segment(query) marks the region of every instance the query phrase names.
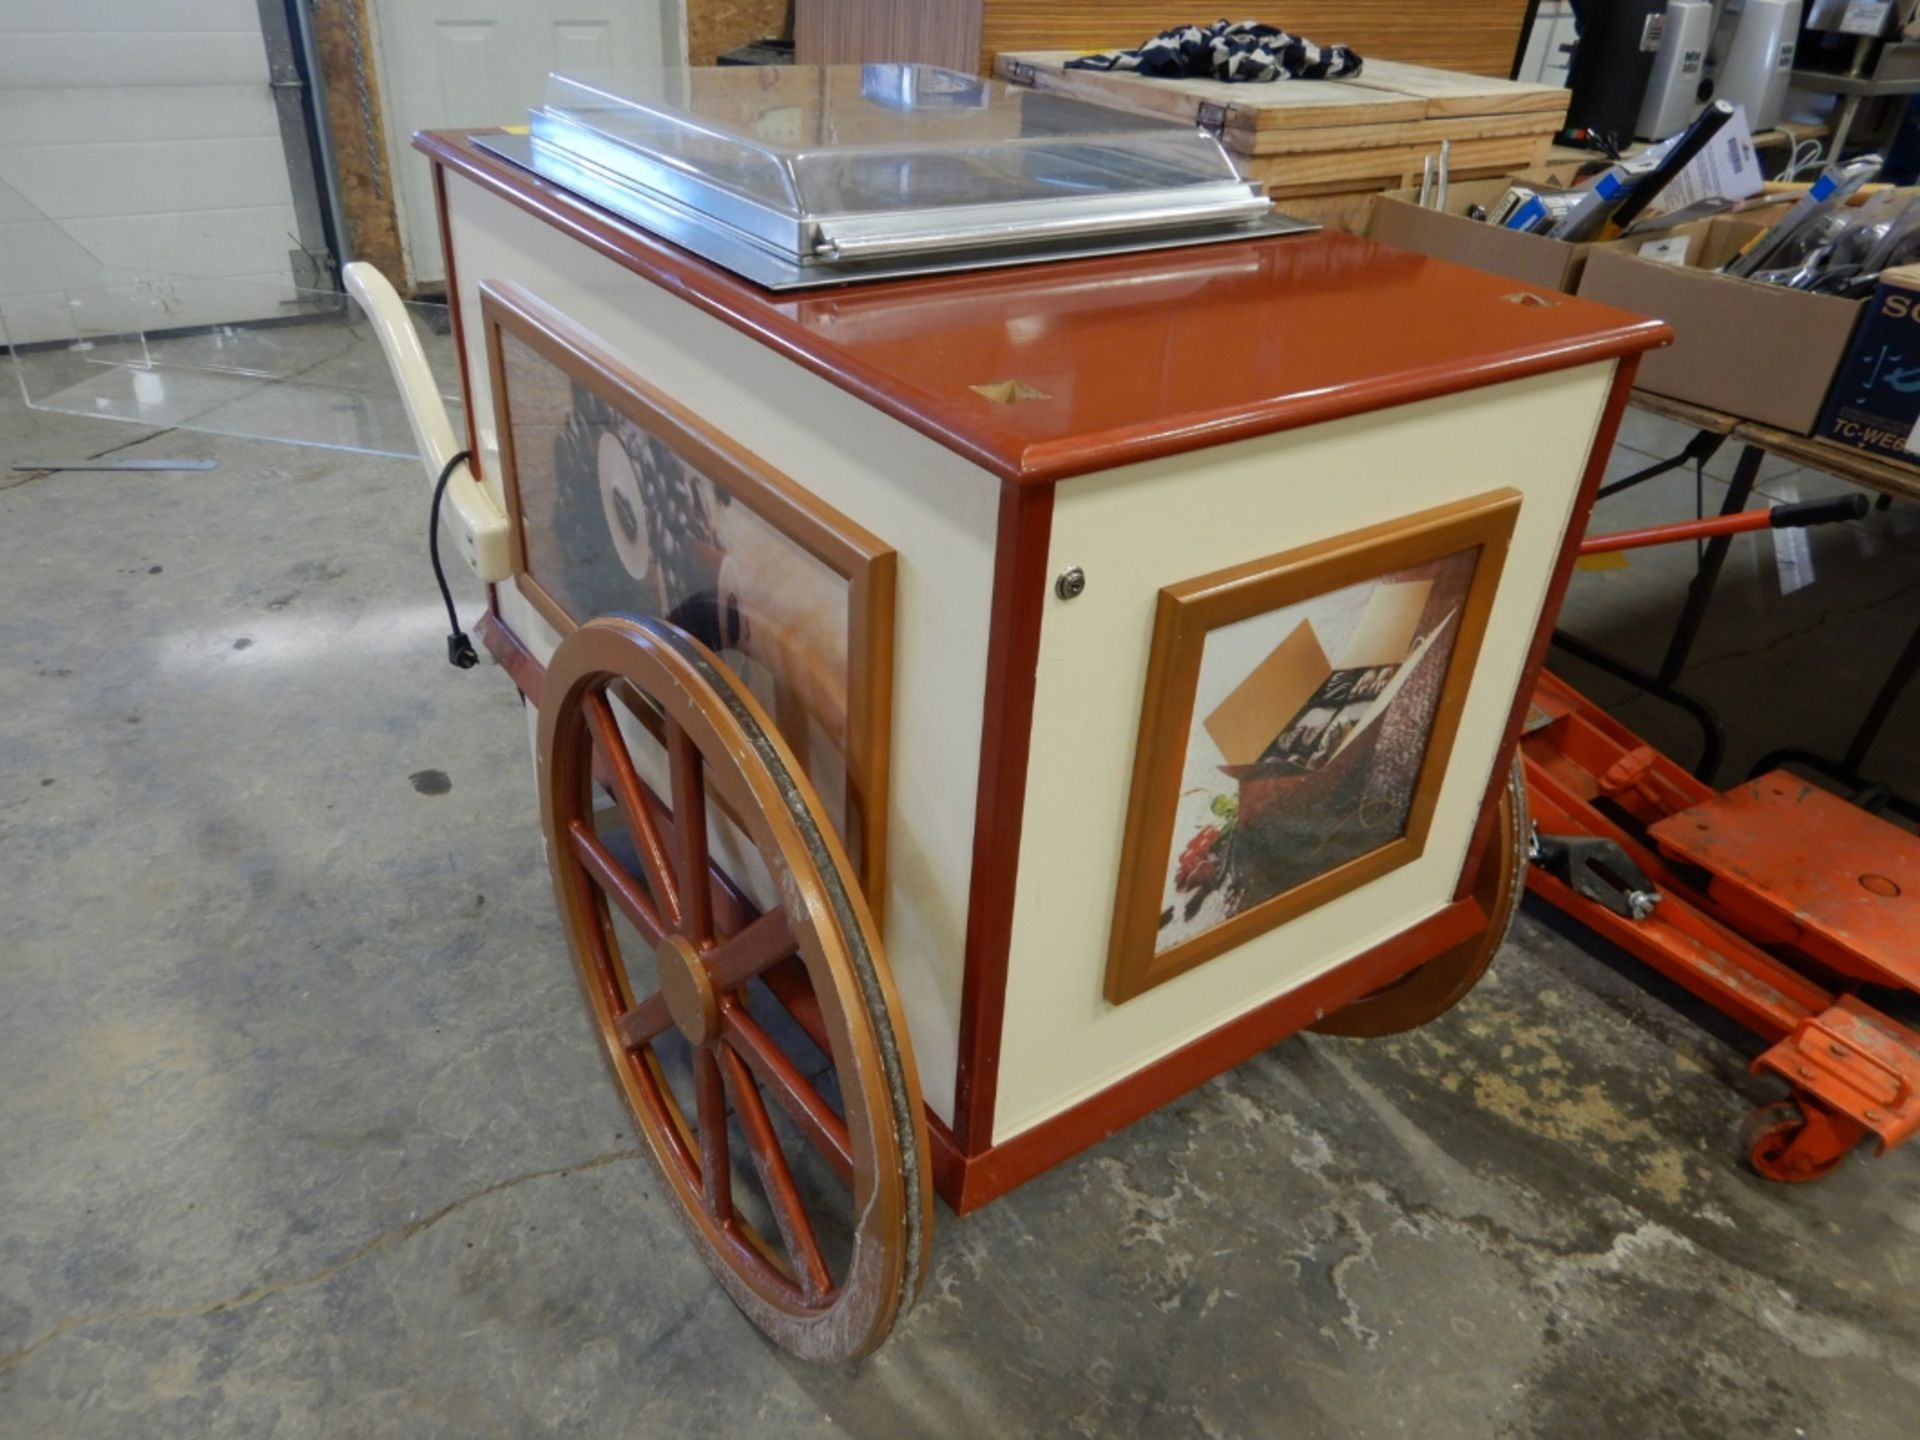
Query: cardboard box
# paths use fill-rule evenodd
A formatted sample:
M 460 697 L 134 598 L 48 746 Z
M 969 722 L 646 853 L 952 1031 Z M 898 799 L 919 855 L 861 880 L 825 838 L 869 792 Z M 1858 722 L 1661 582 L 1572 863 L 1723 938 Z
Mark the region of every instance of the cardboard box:
M 1858 333 L 1832 387 L 1818 432 L 1823 438 L 1904 464 L 1920 465 L 1920 265 L 1886 270 L 1859 323 Z
M 1322 769 L 1379 720 L 1395 700 L 1437 632 L 1416 642 L 1416 629 L 1433 584 L 1429 580 L 1380 583 L 1373 590 L 1337 661 L 1329 659 L 1311 620 L 1300 622 L 1203 722 L 1236 779 L 1242 770 L 1268 765 L 1289 773 Z
M 1545 183 L 1525 176 L 1450 183 L 1446 211 L 1418 206 L 1418 189 L 1393 190 L 1376 197 L 1367 232 L 1370 239 L 1510 277 L 1540 290 L 1571 292 L 1577 283 L 1588 247 L 1466 219 L 1468 207 L 1477 204 L 1491 212 L 1511 185 Z
M 1676 332 L 1673 345 L 1643 355 L 1635 383 L 1649 391 L 1806 436 L 1816 428 L 1833 376 L 1846 355 L 1863 302 L 1781 288 L 1726 276 L 1717 271 L 1773 218 L 1765 210 L 1681 226 L 1650 236 L 1591 245 L 1577 287 L 1581 296 L 1667 321 Z

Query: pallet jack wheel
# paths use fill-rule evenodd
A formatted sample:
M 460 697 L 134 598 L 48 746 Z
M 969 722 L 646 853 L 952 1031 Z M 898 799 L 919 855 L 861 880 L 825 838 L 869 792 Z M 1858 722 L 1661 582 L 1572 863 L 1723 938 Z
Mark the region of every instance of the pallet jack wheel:
M 1750 1112 L 1741 1125 L 1741 1143 L 1755 1172 L 1764 1178 L 1781 1183 L 1802 1183 L 1826 1178 L 1846 1159 L 1857 1133 L 1842 1133 L 1818 1109 L 1790 1099 L 1762 1105 Z
M 1363 997 L 1311 1026 L 1316 1033 L 1353 1038 L 1377 1038 L 1412 1030 L 1431 1021 L 1457 1004 L 1478 982 L 1509 933 L 1523 892 L 1529 831 L 1524 767 L 1517 754 L 1498 804 L 1495 832 L 1486 848 L 1473 884 L 1473 895 L 1491 920 L 1485 931 L 1426 962 L 1398 980 Z

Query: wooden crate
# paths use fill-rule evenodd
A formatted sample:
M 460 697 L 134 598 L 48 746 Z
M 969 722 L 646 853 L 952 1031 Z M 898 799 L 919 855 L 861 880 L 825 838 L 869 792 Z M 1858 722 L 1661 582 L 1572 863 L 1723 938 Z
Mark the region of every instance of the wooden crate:
M 1208 80 L 1156 80 L 1132 74 L 1065 69 L 1079 51 L 1002 52 L 995 60 L 996 73 L 1010 81 L 1130 109 L 1191 120 L 1217 133 L 1248 177 L 1264 181 L 1277 199 L 1394 188 L 1418 179 L 1426 155 L 1437 155 L 1442 140 L 1451 141 L 1451 174 L 1460 179 L 1508 174 L 1544 165 L 1552 139 L 1564 122 L 1569 92 L 1557 87 L 1530 85 L 1368 58 L 1361 76 L 1347 80 L 1232 84 Z

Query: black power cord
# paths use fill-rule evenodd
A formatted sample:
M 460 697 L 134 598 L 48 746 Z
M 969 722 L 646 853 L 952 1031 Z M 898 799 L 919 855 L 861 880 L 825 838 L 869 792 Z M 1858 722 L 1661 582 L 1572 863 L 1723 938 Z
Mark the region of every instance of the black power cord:
M 457 668 L 469 669 L 478 666 L 479 658 L 470 639 L 459 623 L 455 605 L 440 557 L 440 512 L 445 489 L 456 468 L 470 459 L 470 451 L 462 450 L 448 460 L 439 475 L 432 496 L 430 518 L 429 549 L 433 572 L 449 618 L 450 633 L 447 639 L 448 662 Z

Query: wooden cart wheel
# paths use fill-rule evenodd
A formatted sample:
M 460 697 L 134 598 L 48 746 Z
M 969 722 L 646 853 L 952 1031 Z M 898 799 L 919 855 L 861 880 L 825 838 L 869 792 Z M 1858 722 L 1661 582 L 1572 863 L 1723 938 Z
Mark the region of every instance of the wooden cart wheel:
M 923 1283 L 931 1240 L 931 1186 L 920 1087 L 890 974 L 868 908 L 814 792 L 760 706 L 718 658 L 671 623 L 611 616 L 590 622 L 561 643 L 544 679 L 538 746 L 542 813 L 558 904 L 589 1007 L 617 1081 L 691 1235 L 731 1298 L 777 1344 L 808 1361 L 839 1362 L 862 1356 L 880 1343 Z M 750 1008 L 750 980 L 803 968 L 818 1013 L 808 1017 L 834 1074 L 825 1091 L 805 1073 L 820 1064 L 791 1022 Z M 711 858 L 749 842 L 765 877 L 782 904 L 758 913 Z M 596 783 L 618 808 L 595 819 Z M 650 761 L 665 778 L 658 791 L 642 778 Z
M 1406 976 L 1358 1000 L 1309 1027 L 1318 1033 L 1357 1038 L 1374 1038 L 1405 1032 L 1431 1021 L 1457 1004 L 1478 982 L 1511 929 L 1524 887 L 1529 832 L 1524 767 L 1517 754 L 1498 806 L 1495 830 L 1482 856 L 1472 893 L 1491 922 L 1484 931 L 1410 971 Z

